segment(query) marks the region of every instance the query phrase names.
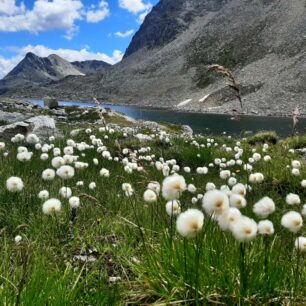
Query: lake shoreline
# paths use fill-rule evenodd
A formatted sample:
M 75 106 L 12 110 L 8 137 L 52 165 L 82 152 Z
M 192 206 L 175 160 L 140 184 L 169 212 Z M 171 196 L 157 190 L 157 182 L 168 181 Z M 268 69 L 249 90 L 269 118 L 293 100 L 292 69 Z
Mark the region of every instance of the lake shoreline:
M 247 117 L 270 118 L 292 118 L 292 114 L 263 115 L 264 114 L 246 113 L 238 114 L 234 114 L 231 112 L 206 111 L 195 111 L 186 109 L 182 109 L 171 107 L 163 107 L 143 106 L 135 104 L 124 104 L 112 103 L 108 102 L 106 103 L 102 102 L 101 105 L 106 108 L 107 106 L 111 106 L 128 107 L 141 109 L 145 110 L 156 111 L 171 111 L 179 113 L 198 114 L 205 114 L 225 116 L 232 116 L 233 118 L 238 117 Z M 60 102 L 74 103 L 77 102 L 89 104 L 94 104 L 94 102 L 89 102 L 91 101 L 79 99 L 78 101 L 66 100 L 57 100 Z M 40 101 L 43 99 L 20 99 L 30 103 L 34 100 L 38 100 Z M 303 114 L 298 117 L 301 118 L 306 118 L 306 114 Z M 80 107 L 86 108 L 90 108 L 94 106 L 82 106 Z M 61 107 L 68 107 L 66 106 L 58 106 Z

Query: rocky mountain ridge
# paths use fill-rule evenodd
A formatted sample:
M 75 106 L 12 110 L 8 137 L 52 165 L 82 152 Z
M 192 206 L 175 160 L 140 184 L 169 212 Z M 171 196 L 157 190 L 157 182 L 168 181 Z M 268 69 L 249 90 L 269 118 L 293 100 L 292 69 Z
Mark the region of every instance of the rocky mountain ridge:
M 20 63 L 1 80 L 0 81 L 0 88 L 6 88 L 27 87 L 50 83 L 58 81 L 70 76 L 78 76 L 82 77 L 88 74 L 96 73 L 96 72 L 105 70 L 112 65 L 110 65 L 102 61 L 94 60 L 70 62 L 71 63 L 57 55 L 52 54 L 47 57 L 40 57 L 29 51 Z
M 55 81 L 47 86 L 31 86 L 6 91 L 6 95 L 18 97 L 42 97 L 46 95 L 54 95 L 61 99 L 76 100 L 86 100 L 96 97 L 103 101 L 121 104 L 133 104 L 154 107 L 165 107 L 186 110 L 223 113 L 239 108 L 239 103 L 235 97 L 235 93 L 228 87 L 224 78 L 208 70 L 209 65 L 218 63 L 232 70 L 241 89 L 243 100 L 244 112 L 265 115 L 290 114 L 297 104 L 306 113 L 306 85 L 304 81 L 306 73 L 306 6 L 303 0 L 162 0 L 153 9 L 133 38 L 122 62 L 98 73 L 82 77 L 74 76 Z

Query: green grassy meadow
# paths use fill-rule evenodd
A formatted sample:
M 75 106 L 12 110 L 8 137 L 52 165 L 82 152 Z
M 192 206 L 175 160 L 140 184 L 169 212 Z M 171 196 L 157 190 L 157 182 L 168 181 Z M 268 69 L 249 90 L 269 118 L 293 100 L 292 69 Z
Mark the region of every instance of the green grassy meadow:
M 198 135 L 191 138 L 185 137 L 174 129 L 154 130 L 132 127 L 124 128 L 124 122 L 120 122 L 121 128 L 102 130 L 97 126 L 89 124 L 76 136 L 70 136 L 70 131 L 78 126 L 61 126 L 65 135 L 62 139 L 38 141 L 43 147 L 48 148 L 46 161 L 41 159 L 42 150 L 24 141 L 15 144 L 6 139 L 0 157 L 0 305 L 226 305 L 306 305 L 306 255 L 303 248 L 294 248 L 295 238 L 306 236 L 305 224 L 295 233 L 281 225 L 281 217 L 290 210 L 301 213 L 306 200 L 306 188 L 301 185 L 306 178 L 305 157 L 293 151 L 305 143 L 306 136 L 301 135 L 292 139 L 278 140 L 274 143 L 266 143 L 265 137 L 238 139 L 224 135 Z M 253 205 L 267 195 L 275 202 L 275 211 L 267 217 L 274 225 L 274 235 L 258 235 L 248 242 L 237 241 L 230 230 L 222 231 L 214 217 L 203 211 L 201 198 L 206 192 L 206 183 L 214 183 L 217 189 L 229 184 L 228 178 L 222 179 L 219 172 L 227 169 L 236 182 L 250 185 L 245 196 L 247 204 L 240 212 L 258 222 L 262 220 L 253 211 Z M 183 237 L 176 230 L 177 216 L 167 214 L 165 207 L 167 202 L 160 191 L 155 202 L 146 202 L 143 197 L 149 183 L 153 181 L 159 182 L 162 188 L 165 175 L 156 165 L 157 160 L 168 169 L 170 176 L 175 172 L 184 177 L 186 184 L 194 184 L 196 191 L 181 191 L 179 199 L 181 212 L 193 207 L 204 213 L 204 226 L 192 237 Z M 69 139 L 78 162 L 88 163 L 86 168 L 79 170 L 74 161 L 68 164 L 76 169 L 73 177 L 66 180 L 56 175 L 52 181 L 43 181 L 42 172 L 48 168 L 53 168 L 51 162 L 54 157 L 54 148 L 59 148 L 61 157 Z M 55 198 L 61 201 L 61 211 L 44 214 L 42 208 L 44 201 L 37 196 L 41 190 L 47 190 L 50 198 Z M 70 207 L 68 199 L 61 196 L 58 191 L 62 186 L 71 187 L 72 195 L 80 198 L 80 206 L 74 209 Z M 19 192 L 10 192 L 6 186 L 7 179 L 13 176 L 21 178 L 25 187 Z M 19 161 L 16 157 L 20 145 L 33 153 L 29 161 Z M 291 193 L 299 195 L 301 203 L 293 205 L 286 204 L 286 196 Z M 265 179 L 260 183 L 253 183 L 248 180 L 251 173 L 262 173 Z M 300 162 L 299 175 L 292 175 L 292 163 L 295 159 Z M 122 189 L 123 183 L 129 183 L 133 190 L 128 197 Z M 197 167 L 207 167 L 208 174 L 197 174 Z M 256 152 L 262 156 L 258 161 L 248 160 Z M 102 168 L 109 170 L 109 176 L 104 177 L 99 174 Z M 245 164 L 251 165 L 253 170 L 245 170 Z M 107 150 L 112 159 L 102 156 Z M 97 188 L 88 188 L 93 181 Z M 16 242 L 15 236 L 21 236 L 21 240 Z M 150 139 L 144 140 L 144 135 L 150 135 Z M 272 160 L 263 160 L 267 154 Z M 238 149 L 242 154 L 235 158 Z M 230 196 L 231 185 L 226 194 Z M 216 159 L 223 159 L 219 165 Z

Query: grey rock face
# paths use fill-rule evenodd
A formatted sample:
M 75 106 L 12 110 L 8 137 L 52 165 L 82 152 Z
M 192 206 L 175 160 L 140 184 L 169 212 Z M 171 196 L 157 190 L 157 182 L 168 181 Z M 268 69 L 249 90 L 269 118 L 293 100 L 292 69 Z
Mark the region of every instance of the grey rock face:
M 87 75 L 89 74 L 93 74 L 99 72 L 104 71 L 109 68 L 111 67 L 111 65 L 105 62 L 96 60 L 89 60 L 87 61 L 79 61 L 71 62 L 72 65 L 81 72 Z
M 12 123 L 23 120 L 27 117 L 26 116 L 20 113 L 16 112 L 8 112 L 0 111 L 0 121 L 6 122 L 8 123 Z
M 191 127 L 187 125 L 184 125 L 182 126 L 183 130 L 183 134 L 187 136 L 192 137 L 193 135 L 193 131 Z
M 52 136 L 58 137 L 62 137 L 61 133 L 56 127 L 55 120 L 48 116 L 36 116 L 23 121 L 17 122 L 7 125 L 0 127 L 0 137 L 3 138 L 9 139 L 19 133 L 25 135 L 32 133 L 36 134 L 40 138 L 46 138 Z

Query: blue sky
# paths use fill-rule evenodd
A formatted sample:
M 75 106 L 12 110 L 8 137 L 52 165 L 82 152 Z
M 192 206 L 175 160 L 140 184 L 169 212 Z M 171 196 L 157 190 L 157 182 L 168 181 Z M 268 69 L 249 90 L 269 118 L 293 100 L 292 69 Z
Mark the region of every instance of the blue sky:
M 56 53 L 70 61 L 79 60 L 96 59 L 103 60 L 112 64 L 120 61 L 133 35 L 139 28 L 145 16 L 159 0 L 23 0 L 0 0 L 0 79 L 6 74 L 30 51 L 40 56 L 47 56 L 52 53 Z

